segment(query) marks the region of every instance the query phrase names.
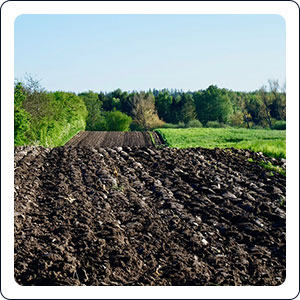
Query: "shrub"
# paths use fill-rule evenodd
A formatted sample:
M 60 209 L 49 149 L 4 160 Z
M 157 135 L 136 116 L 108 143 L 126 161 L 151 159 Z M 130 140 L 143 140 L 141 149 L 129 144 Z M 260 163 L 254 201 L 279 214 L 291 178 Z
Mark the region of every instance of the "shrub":
M 277 130 L 286 130 L 286 121 L 282 121 L 284 120 L 280 121 L 277 121 L 273 124 L 272 129 Z
M 184 128 L 185 126 L 184 122 L 180 122 L 177 124 L 169 123 L 165 123 L 158 127 L 155 128 L 166 128 L 170 129 L 175 128 Z
M 129 116 L 119 111 L 112 111 L 107 113 L 105 118 L 106 124 L 106 129 L 109 131 L 128 131 L 130 127 L 131 121 L 132 123 L 132 118 Z
M 15 145 L 39 145 L 48 147 L 52 147 L 64 145 L 69 139 L 81 130 L 84 130 L 86 126 L 87 111 L 84 103 L 81 98 L 72 93 L 60 92 L 47 92 L 38 86 L 38 84 L 31 78 L 29 84 L 16 83 L 15 88 L 14 100 L 15 104 L 14 126 L 15 132 Z
M 14 94 L 14 142 L 16 146 L 21 145 L 28 143 L 28 138 L 26 135 L 28 132 L 30 128 L 30 124 L 31 118 L 30 114 L 24 109 L 22 105 L 26 97 L 23 91 L 22 83 L 18 83 L 15 87 Z
M 130 130 L 133 131 L 143 131 L 143 127 L 139 124 L 137 122 L 133 121 L 130 125 Z
M 263 129 L 267 130 L 270 128 L 266 128 L 260 125 L 253 125 L 252 124 L 251 129 L 255 129 L 259 130 Z
M 203 127 L 201 122 L 199 120 L 195 119 L 191 120 L 184 126 L 187 128 L 201 128 Z
M 181 121 L 177 124 L 178 128 L 184 128 L 185 126 L 184 122 Z
M 223 128 L 225 127 L 223 123 L 219 123 L 218 121 L 209 121 L 206 123 L 206 127 L 211 128 Z
M 237 127 L 241 127 L 243 125 L 244 121 L 244 117 L 242 113 L 243 112 L 237 111 L 236 113 L 232 114 L 229 118 L 229 122 L 232 126 Z

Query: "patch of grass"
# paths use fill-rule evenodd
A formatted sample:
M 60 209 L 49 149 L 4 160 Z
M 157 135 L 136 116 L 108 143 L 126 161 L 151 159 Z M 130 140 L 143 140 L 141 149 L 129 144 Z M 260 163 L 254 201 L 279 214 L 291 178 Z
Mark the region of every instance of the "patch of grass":
M 284 140 L 272 139 L 274 140 L 264 139 L 260 139 L 262 140 L 246 141 L 242 141 L 238 143 L 234 147 L 242 149 L 247 149 L 251 150 L 255 152 L 261 152 L 265 155 L 271 157 L 278 158 L 276 159 L 282 158 L 286 158 L 286 142 L 284 138 Z
M 113 189 L 118 191 L 122 191 L 123 192 L 125 188 L 124 187 L 123 185 L 119 186 L 117 185 L 113 185 L 112 188 Z
M 277 158 L 286 158 L 286 131 L 259 129 L 229 128 L 180 128 L 176 129 L 166 128 L 156 129 L 161 135 L 169 147 L 186 148 L 196 147 L 211 148 L 229 148 L 231 147 L 251 150 L 255 152 L 262 152 L 264 155 Z
M 286 201 L 285 197 L 282 197 L 282 201 L 281 199 L 280 204 L 281 207 L 285 206 L 286 202 Z
M 154 138 L 151 131 L 150 133 L 149 131 L 150 138 L 152 143 L 156 148 L 156 143 Z
M 272 170 L 273 171 L 284 176 L 286 176 L 286 171 L 282 168 L 278 166 L 276 166 L 269 162 L 267 163 L 260 162 L 259 165 L 266 169 L 271 171 L 272 174 Z

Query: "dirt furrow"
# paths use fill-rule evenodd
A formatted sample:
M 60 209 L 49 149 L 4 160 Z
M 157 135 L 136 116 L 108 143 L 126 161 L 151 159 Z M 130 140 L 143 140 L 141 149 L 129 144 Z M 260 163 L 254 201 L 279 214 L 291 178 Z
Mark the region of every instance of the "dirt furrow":
M 102 147 L 106 148 L 121 147 L 134 147 L 138 148 L 145 147 L 154 147 L 149 132 L 115 132 L 95 131 L 87 132 L 81 132 L 71 139 L 65 146 L 76 146 L 83 147 L 81 146 Z M 162 144 L 157 134 L 153 132 L 152 134 L 154 138 L 156 146 Z
M 257 159 L 258 155 L 249 151 L 197 149 L 141 148 L 122 147 L 114 148 L 92 148 L 88 142 L 88 147 L 61 147 L 50 150 L 40 147 L 16 148 L 15 193 L 15 277 L 17 282 L 23 285 L 279 285 L 285 280 L 285 176 L 268 172 L 256 164 L 248 162 L 249 157 Z M 127 143 L 125 133 L 123 142 Z M 120 139 L 117 133 L 113 137 Z M 106 143 L 114 143 L 108 139 Z

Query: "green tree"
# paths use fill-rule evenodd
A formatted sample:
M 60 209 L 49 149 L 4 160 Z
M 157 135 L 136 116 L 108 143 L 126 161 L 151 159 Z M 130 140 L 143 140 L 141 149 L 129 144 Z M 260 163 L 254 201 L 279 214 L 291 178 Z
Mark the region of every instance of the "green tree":
M 261 100 L 261 105 L 262 111 L 261 115 L 267 123 L 270 129 L 271 128 L 272 128 L 271 112 L 271 108 L 273 100 L 271 96 L 267 91 L 267 90 L 266 86 L 262 86 L 259 90 L 259 96 Z
M 278 80 L 268 80 L 270 96 L 271 97 L 270 112 L 271 116 L 276 119 L 279 120 L 285 120 L 286 118 L 286 100 L 285 87 L 285 83 L 281 91 L 280 92 L 280 88 Z
M 15 86 L 14 91 L 14 142 L 15 146 L 27 144 L 29 141 L 28 136 L 30 129 L 30 125 L 31 117 L 29 113 L 22 107 L 23 102 L 25 101 L 26 97 L 23 90 L 22 83 L 18 82 Z
M 172 123 L 173 119 L 172 113 L 173 115 L 172 106 L 173 98 L 168 91 L 160 91 L 155 98 L 155 107 L 156 107 L 159 118 L 160 118 L 166 122 L 171 123 Z
M 178 121 L 182 121 L 185 123 L 187 123 L 192 120 L 196 119 L 197 116 L 195 108 L 194 100 L 192 95 L 187 93 L 184 93 L 182 96 L 181 101 L 181 105 L 182 107 L 180 113 L 180 120 Z
M 132 122 L 132 118 L 129 116 L 119 111 L 112 111 L 107 113 L 106 114 L 106 119 L 105 117 L 106 123 L 106 129 L 109 131 L 128 131 L 131 123 Z
M 48 92 L 39 86 L 39 82 L 30 77 L 25 84 L 17 83 L 15 86 L 15 145 L 40 145 L 50 147 L 63 145 L 73 136 L 79 131 L 85 129 L 86 125 L 87 110 L 83 100 L 74 93 L 58 92 Z
M 232 104 L 227 94 L 225 89 L 220 89 L 216 86 L 212 85 L 208 87 L 208 89 L 202 92 L 194 93 L 194 97 L 195 101 L 197 116 L 200 121 L 205 124 L 209 121 L 217 121 L 221 123 L 227 123 L 229 117 L 232 113 Z
M 242 113 L 243 120 L 246 124 L 248 129 L 250 128 L 250 124 L 252 117 L 250 113 L 247 108 L 248 108 L 247 105 L 248 98 L 249 100 L 248 94 L 239 94 L 237 98 L 238 109 L 239 109 L 234 117 L 232 117 L 234 127 L 235 126 L 239 126 L 239 120 Z M 241 122 L 240 126 L 242 124 Z
M 176 124 L 180 122 L 181 120 L 181 116 L 180 114 L 182 106 L 182 101 L 181 103 L 182 98 L 182 94 L 177 94 L 173 96 L 173 99 L 171 107 L 171 112 L 172 114 L 171 119 L 171 123 Z
M 88 112 L 88 115 L 86 121 L 86 130 L 92 131 L 96 130 L 105 130 L 105 118 L 102 109 L 102 102 L 99 98 L 98 94 L 91 91 L 87 91 L 89 92 L 80 93 L 78 96 L 82 98 L 84 102 Z

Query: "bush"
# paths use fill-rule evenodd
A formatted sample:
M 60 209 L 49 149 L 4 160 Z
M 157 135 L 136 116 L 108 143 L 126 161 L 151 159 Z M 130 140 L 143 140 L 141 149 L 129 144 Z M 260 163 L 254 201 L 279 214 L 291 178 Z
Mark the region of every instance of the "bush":
M 268 130 L 270 128 L 266 128 L 260 125 L 257 125 L 255 124 L 251 126 L 251 129 L 261 130 L 262 129 Z
M 243 112 L 237 111 L 236 113 L 232 114 L 229 118 L 229 122 L 232 126 L 237 127 L 241 127 L 243 125 L 244 121 L 244 117 L 242 113 Z M 244 125 L 246 125 L 245 123 Z
M 133 131 L 143 131 L 143 127 L 139 124 L 137 122 L 133 121 L 130 125 L 130 130 Z
M 219 121 L 209 121 L 206 123 L 206 127 L 211 128 L 223 128 L 226 126 L 222 123 L 217 122 Z
M 280 121 L 277 121 L 273 124 L 272 129 L 277 130 L 286 130 L 286 121 L 282 121 L 284 120 Z
M 194 120 L 190 120 L 185 126 L 187 128 L 201 128 L 203 127 L 201 122 L 199 120 L 195 119 Z
M 156 127 L 159 128 L 170 128 L 168 129 L 176 128 L 184 128 L 185 126 L 184 122 L 180 122 L 177 124 L 169 123 L 165 123 L 160 127 Z
M 15 92 L 14 96 L 15 106 L 14 124 L 15 134 L 15 145 L 38 145 L 50 147 L 62 146 L 72 137 L 81 130 L 85 130 L 86 124 L 87 111 L 84 103 L 81 98 L 72 93 L 60 92 L 47 92 L 37 86 L 37 85 L 31 78 L 30 85 L 19 83 L 15 85 Z
M 129 116 L 119 111 L 112 111 L 107 113 L 105 118 L 106 124 L 106 129 L 109 131 L 128 131 L 130 127 L 131 121 L 132 123 L 132 118 Z
M 86 128 L 87 109 L 82 99 L 74 94 L 73 93 L 57 91 L 58 92 L 53 92 L 41 94 L 41 100 L 43 98 L 45 110 L 43 111 L 43 115 L 37 115 L 32 122 L 33 129 L 36 135 L 37 143 L 47 147 L 52 147 L 64 145 L 68 140 L 80 131 Z
M 18 83 L 15 87 L 14 96 L 14 142 L 15 146 L 22 145 L 28 143 L 28 136 L 27 136 L 30 129 L 30 114 L 24 109 L 22 105 L 26 97 L 23 91 L 22 83 Z

